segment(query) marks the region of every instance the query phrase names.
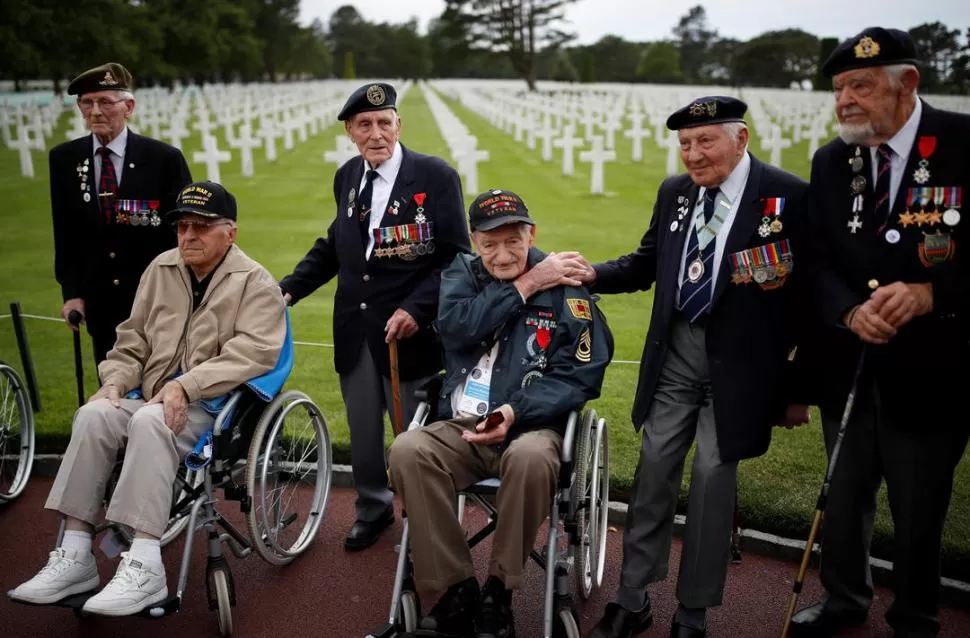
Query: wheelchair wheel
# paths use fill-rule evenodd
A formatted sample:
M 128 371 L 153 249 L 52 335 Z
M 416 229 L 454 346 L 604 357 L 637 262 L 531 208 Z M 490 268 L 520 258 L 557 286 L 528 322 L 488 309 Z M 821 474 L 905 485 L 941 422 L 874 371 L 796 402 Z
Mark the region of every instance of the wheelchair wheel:
M 286 391 L 277 396 L 264 411 L 258 423 L 250 446 L 246 471 L 247 492 L 252 501 L 247 520 L 254 547 L 265 560 L 276 565 L 286 565 L 306 549 L 315 538 L 323 518 L 331 485 L 331 447 L 327 424 L 320 410 L 307 395 L 297 391 Z
M 571 608 L 564 606 L 559 609 L 554 620 L 553 634 L 554 638 L 582 638 L 580 631 L 578 622 L 574 612 Z
M 582 414 L 574 458 L 574 482 L 570 505 L 570 514 L 576 522 L 578 542 L 572 546 L 577 589 L 582 600 L 587 600 L 593 589 L 593 574 L 595 538 L 595 517 L 592 510 L 593 474 L 595 447 L 593 443 L 596 414 L 595 410 L 589 409 Z
M 399 606 L 399 614 L 398 619 L 404 632 L 413 632 L 417 630 L 420 617 L 417 596 L 415 592 L 409 591 L 404 591 L 401 595 Z
M 596 423 L 594 446 L 591 498 L 589 513 L 591 526 L 595 531 L 595 543 L 591 543 L 591 572 L 594 589 L 599 589 L 602 585 L 604 576 L 606 559 L 606 548 L 609 518 L 609 480 L 610 476 L 608 434 L 606 422 L 600 417 Z
M 34 458 L 34 447 L 35 443 L 33 411 L 30 405 L 25 385 L 16 370 L 0 362 L 0 502 L 12 500 L 18 497 L 24 489 L 29 479 Z
M 231 603 L 228 584 L 225 572 L 218 570 L 212 573 L 213 581 L 215 588 L 217 602 L 218 620 L 219 629 L 222 636 L 231 636 L 233 628 Z

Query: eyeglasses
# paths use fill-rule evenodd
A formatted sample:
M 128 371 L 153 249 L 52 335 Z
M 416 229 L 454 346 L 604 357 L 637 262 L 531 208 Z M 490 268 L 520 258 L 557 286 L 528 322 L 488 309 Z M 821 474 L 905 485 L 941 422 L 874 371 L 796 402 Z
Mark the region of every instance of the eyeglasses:
M 100 98 L 96 100 L 93 100 L 89 98 L 78 99 L 78 104 L 82 111 L 90 111 L 96 103 L 101 111 L 106 111 L 111 110 L 118 103 L 125 101 L 125 98 L 121 98 L 116 100 L 111 100 L 107 98 Z
M 232 222 L 227 220 L 215 221 L 187 220 L 178 220 L 171 225 L 180 233 L 184 233 L 193 228 L 199 234 L 206 233 L 216 226 L 227 225 L 231 225 Z

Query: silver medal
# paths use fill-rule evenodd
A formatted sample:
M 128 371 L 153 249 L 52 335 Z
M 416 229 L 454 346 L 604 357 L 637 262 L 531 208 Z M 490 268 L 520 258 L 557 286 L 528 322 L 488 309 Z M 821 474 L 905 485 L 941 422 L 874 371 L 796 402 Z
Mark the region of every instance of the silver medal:
M 852 171 L 857 173 L 861 171 L 863 167 L 863 160 L 860 156 L 856 156 L 849 161 Z
M 766 272 L 763 268 L 759 268 L 754 271 L 753 278 L 755 282 L 760 284 L 765 282 L 769 279 Z
M 960 221 L 960 213 L 957 209 L 951 208 L 944 212 L 942 219 L 945 224 L 952 227 L 958 225 Z

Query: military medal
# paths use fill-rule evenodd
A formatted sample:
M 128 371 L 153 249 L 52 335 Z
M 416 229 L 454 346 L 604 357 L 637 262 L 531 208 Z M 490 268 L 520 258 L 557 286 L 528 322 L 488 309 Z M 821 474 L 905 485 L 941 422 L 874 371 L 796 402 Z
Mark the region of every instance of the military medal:
M 895 244 L 899 242 L 901 236 L 898 230 L 894 229 L 889 229 L 885 234 L 886 241 L 890 244 Z
M 918 245 L 919 257 L 924 266 L 928 268 L 940 264 L 944 263 L 950 259 L 953 253 L 954 245 L 949 234 L 944 234 L 938 232 L 934 235 L 924 234 L 924 241 Z
M 861 194 L 858 194 L 854 197 L 852 206 L 853 218 L 847 225 L 853 235 L 861 228 L 863 224 L 859 215 L 862 211 L 863 199 Z
M 392 215 L 398 215 L 399 211 L 399 207 L 400 205 L 398 200 L 395 200 L 392 206 L 388 208 L 388 213 Z
M 853 194 L 859 195 L 865 191 L 867 183 L 865 178 L 861 175 L 855 175 L 850 184 L 851 189 Z
M 415 217 L 415 222 L 419 224 L 422 224 L 426 222 L 426 218 L 424 214 L 422 212 L 418 212 Z
M 785 197 L 772 197 L 764 199 L 765 203 L 762 221 L 758 231 L 760 236 L 764 238 L 768 237 L 772 232 L 779 233 L 783 230 L 783 225 L 780 219 L 784 209 L 785 201 Z
M 864 165 L 860 147 L 857 146 L 855 149 L 855 155 L 849 160 L 849 164 L 853 172 L 857 173 L 861 171 Z
M 960 214 L 958 210 L 951 208 L 944 212 L 942 218 L 944 223 L 949 226 L 955 226 L 959 223 L 960 219 Z
M 83 194 L 83 201 L 87 203 L 91 201 L 91 197 L 90 193 L 86 192 L 84 193 Z
M 355 204 L 356 193 L 356 189 L 352 188 L 349 194 L 348 199 L 348 204 L 347 213 L 348 217 L 352 216 Z
M 692 283 L 697 283 L 703 275 L 705 270 L 703 260 L 699 257 L 697 257 L 689 264 L 687 273 L 688 275 L 688 280 Z
M 427 196 L 425 192 L 414 194 L 413 199 L 417 206 L 415 220 L 418 224 L 422 224 L 426 222 L 426 218 L 424 214 L 424 209 L 423 205 Z
M 914 171 L 913 178 L 914 182 L 921 185 L 927 183 L 931 176 L 928 168 L 929 162 L 928 160 L 935 150 L 937 141 L 935 136 L 921 136 L 918 143 L 918 148 L 921 158 L 918 164 L 918 168 Z

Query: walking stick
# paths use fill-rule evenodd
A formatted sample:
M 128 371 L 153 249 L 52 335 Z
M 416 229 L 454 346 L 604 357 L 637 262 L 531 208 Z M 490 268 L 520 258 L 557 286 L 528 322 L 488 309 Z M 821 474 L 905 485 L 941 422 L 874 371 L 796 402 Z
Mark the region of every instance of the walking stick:
M 865 352 L 863 348 L 854 374 L 852 384 L 847 398 L 835 443 L 829 461 L 826 473 L 817 502 L 810 533 L 796 578 L 794 583 L 792 596 L 787 610 L 781 638 L 787 638 L 797 601 L 802 588 L 815 538 L 822 521 L 832 477 L 838 460 L 843 439 L 852 410 L 858 386 L 859 377 L 864 363 Z
M 400 395 L 400 384 L 398 368 L 398 358 L 397 343 L 396 339 L 392 339 L 389 344 L 391 383 L 392 398 L 393 402 L 394 418 L 392 423 L 395 437 L 399 435 L 404 431 L 403 412 Z
M 83 385 L 83 370 L 80 337 L 80 324 L 83 319 L 82 314 L 76 310 L 72 310 L 68 316 L 68 320 L 76 329 L 72 331 L 73 335 L 74 360 L 78 403 L 79 408 L 85 404 L 85 395 Z

